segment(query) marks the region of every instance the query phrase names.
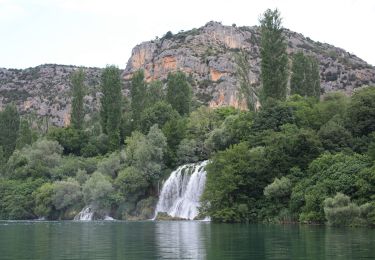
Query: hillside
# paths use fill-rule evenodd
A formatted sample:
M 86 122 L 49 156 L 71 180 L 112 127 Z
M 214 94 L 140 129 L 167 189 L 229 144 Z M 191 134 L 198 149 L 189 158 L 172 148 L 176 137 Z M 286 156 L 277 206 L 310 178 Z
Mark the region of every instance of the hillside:
M 79 67 L 64 65 L 47 64 L 22 70 L 12 69 L 0 69 L 0 108 L 10 102 L 16 103 L 21 114 L 34 114 L 39 118 L 43 118 L 48 117 L 48 121 L 55 125 L 62 126 L 70 124 L 70 106 L 71 102 L 70 87 L 70 74 Z M 88 113 L 97 111 L 99 104 L 99 80 L 102 69 L 96 68 L 85 68 L 86 76 L 87 94 L 85 97 L 85 108 Z
M 182 70 L 192 76 L 194 88 L 197 98 L 213 107 L 224 105 L 241 106 L 237 96 L 237 87 L 235 73 L 234 53 L 242 49 L 249 53 L 250 61 L 250 77 L 255 85 L 259 85 L 260 65 L 260 50 L 259 46 L 260 40 L 259 28 L 257 26 L 247 27 L 225 26 L 216 22 L 210 22 L 201 28 L 179 33 L 175 35 L 168 33 L 163 38 L 142 43 L 134 48 L 130 59 L 124 72 L 125 81 L 130 79 L 133 72 L 139 69 L 144 69 L 147 80 L 165 79 L 169 71 Z M 355 88 L 364 85 L 375 85 L 375 68 L 359 58 L 341 49 L 325 43 L 316 42 L 298 33 L 289 30 L 285 30 L 286 37 L 288 42 L 288 53 L 293 53 L 302 50 L 306 53 L 316 57 L 320 64 L 320 69 L 322 93 L 339 90 L 351 94 Z
M 172 71 L 181 70 L 189 74 L 194 91 L 197 100 L 212 107 L 227 105 L 244 108 L 244 104 L 238 100 L 237 86 L 235 73 L 234 54 L 242 49 L 249 53 L 251 69 L 250 75 L 254 84 L 259 85 L 260 64 L 259 45 L 260 38 L 258 27 L 247 27 L 225 26 L 216 22 L 210 22 L 201 28 L 175 34 L 168 33 L 162 38 L 142 43 L 134 47 L 132 54 L 123 73 L 124 81 L 123 93 L 127 93 L 131 76 L 137 69 L 144 69 L 147 81 L 166 78 L 168 73 Z M 0 69 L 0 108 L 10 102 L 15 102 L 22 114 L 34 114 L 39 118 L 47 119 L 51 123 L 59 126 L 70 125 L 70 93 L 69 76 L 77 67 L 73 66 L 48 64 L 22 70 L 8 69 Z M 296 32 L 285 30 L 288 43 L 288 52 L 293 53 L 302 50 L 318 59 L 320 66 L 322 93 L 338 90 L 351 94 L 355 88 L 365 85 L 375 85 L 375 68 L 359 58 L 341 49 L 328 44 L 313 41 Z M 85 98 L 85 109 L 89 113 L 98 112 L 100 94 L 99 90 L 100 68 L 85 68 L 88 92 Z

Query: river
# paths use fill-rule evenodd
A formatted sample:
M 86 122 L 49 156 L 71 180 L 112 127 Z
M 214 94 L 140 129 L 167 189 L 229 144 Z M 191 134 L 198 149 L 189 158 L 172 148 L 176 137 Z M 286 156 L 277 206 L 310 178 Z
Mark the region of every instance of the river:
M 336 228 L 321 226 L 287 225 L 235 224 L 215 224 L 208 222 L 189 221 L 167 222 L 147 221 L 141 222 L 103 221 L 80 222 L 76 221 L 49 222 L 45 221 L 0 221 L 0 259 L 32 260 L 37 259 L 148 259 L 301 259 L 350 259 L 375 258 L 375 230 L 359 228 Z

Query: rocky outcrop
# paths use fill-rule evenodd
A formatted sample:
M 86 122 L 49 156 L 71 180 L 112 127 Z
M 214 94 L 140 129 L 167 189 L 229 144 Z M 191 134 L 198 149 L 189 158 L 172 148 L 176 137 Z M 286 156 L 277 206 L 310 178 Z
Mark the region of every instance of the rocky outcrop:
M 0 110 L 6 103 L 14 102 L 18 107 L 21 114 L 35 115 L 35 120 L 42 120 L 58 126 L 66 126 L 70 124 L 71 95 L 70 90 L 70 76 L 78 67 L 72 66 L 48 64 L 22 70 L 10 69 L 0 69 Z M 102 70 L 98 68 L 84 68 L 86 75 L 85 83 L 87 87 L 87 92 L 84 99 L 86 111 L 90 114 L 97 111 L 99 104 L 100 93 L 99 92 L 99 78 Z
M 123 95 L 128 93 L 129 82 L 134 72 L 139 69 L 143 69 L 148 82 L 156 79 L 165 80 L 169 72 L 180 70 L 188 74 L 197 100 L 204 104 L 214 107 L 229 105 L 245 109 L 247 104 L 239 99 L 237 82 L 235 74 L 236 68 L 233 55 L 243 49 L 249 56 L 250 67 L 249 76 L 253 85 L 260 86 L 260 52 L 259 48 L 260 36 L 258 27 L 247 27 L 225 26 L 216 22 L 210 22 L 201 28 L 179 33 L 175 35 L 168 33 L 162 38 L 142 43 L 135 47 L 123 73 L 124 81 Z M 7 103 L 14 102 L 19 108 L 21 114 L 32 116 L 37 120 L 60 126 L 70 125 L 71 94 L 70 89 L 70 74 L 79 67 L 48 64 L 22 70 L 8 69 L 0 69 L 0 110 Z M 341 49 L 324 43 L 316 42 L 297 33 L 285 29 L 285 33 L 288 43 L 288 52 L 293 53 L 301 50 L 308 54 L 316 57 L 320 65 L 322 93 L 338 90 L 351 94 L 355 88 L 365 85 L 375 85 L 375 68 L 359 58 Z M 85 68 L 87 91 L 85 98 L 85 110 L 88 118 L 98 111 L 100 103 L 100 94 L 99 82 L 102 69 L 98 68 Z
M 169 72 L 180 70 L 191 75 L 192 83 L 196 97 L 200 101 L 213 107 L 228 105 L 244 108 L 246 104 L 238 98 L 238 87 L 235 74 L 236 68 L 233 55 L 241 49 L 247 52 L 250 58 L 250 68 L 249 75 L 253 84 L 260 86 L 260 36 L 258 27 L 247 27 L 225 26 L 216 22 L 209 22 L 203 27 L 174 35 L 168 34 L 163 38 L 152 41 L 142 43 L 134 48 L 123 75 L 125 80 L 129 80 L 136 70 L 143 69 L 147 80 L 151 81 L 156 79 L 165 80 Z M 320 69 L 322 93 L 339 90 L 351 94 L 355 88 L 365 85 L 375 85 L 375 68 L 364 61 L 342 49 L 324 43 L 316 42 L 300 34 L 285 29 L 285 34 L 288 45 L 288 53 L 294 53 L 298 51 L 303 51 L 308 54 L 316 57 L 320 64 Z

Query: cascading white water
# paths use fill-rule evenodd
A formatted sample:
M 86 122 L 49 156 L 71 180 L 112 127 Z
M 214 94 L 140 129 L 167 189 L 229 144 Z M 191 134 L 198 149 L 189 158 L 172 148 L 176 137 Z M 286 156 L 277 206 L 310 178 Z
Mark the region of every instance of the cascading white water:
M 103 217 L 100 217 L 100 215 L 96 214 L 95 213 L 94 207 L 90 206 L 85 206 L 74 218 L 74 220 L 87 221 L 95 220 L 94 219 L 94 214 L 96 215 L 95 218 L 99 220 L 100 219 L 110 221 L 116 220 L 108 215 L 104 215 Z M 98 218 L 99 217 L 101 218 Z
M 76 220 L 89 221 L 93 219 L 94 212 L 92 208 L 89 206 L 85 207 L 74 217 L 74 220 Z
M 159 212 L 164 212 L 173 217 L 177 217 L 191 220 L 198 216 L 198 208 L 200 205 L 200 198 L 204 190 L 206 179 L 206 172 L 204 168 L 208 161 L 204 161 L 193 164 L 188 164 L 181 166 L 171 173 L 170 177 L 167 179 L 162 188 L 155 212 L 155 219 Z

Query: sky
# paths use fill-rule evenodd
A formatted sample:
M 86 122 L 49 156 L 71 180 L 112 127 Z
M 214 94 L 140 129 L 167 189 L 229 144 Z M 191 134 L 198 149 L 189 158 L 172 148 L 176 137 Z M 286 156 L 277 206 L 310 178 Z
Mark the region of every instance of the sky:
M 356 55 L 371 64 L 375 66 L 375 34 L 374 30 L 375 0 L 264 0 L 260 1 L 244 0 L 223 1 L 219 0 L 131 0 L 0 0 L 0 68 L 26 68 L 48 63 L 93 67 L 103 67 L 114 64 L 121 68 L 125 68 L 133 47 L 139 43 L 161 37 L 168 31 L 176 32 L 200 27 L 210 21 L 217 21 L 227 25 L 248 26 L 257 25 L 260 15 L 268 8 L 280 10 L 284 27 L 300 33 L 316 41 L 326 42 Z

